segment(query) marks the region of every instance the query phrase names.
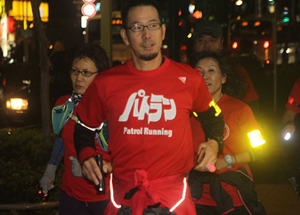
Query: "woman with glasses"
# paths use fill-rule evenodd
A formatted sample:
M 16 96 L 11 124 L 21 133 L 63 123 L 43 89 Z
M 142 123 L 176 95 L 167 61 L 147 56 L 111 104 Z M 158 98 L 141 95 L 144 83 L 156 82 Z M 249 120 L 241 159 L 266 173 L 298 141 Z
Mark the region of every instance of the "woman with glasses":
M 105 192 L 99 192 L 95 185 L 82 178 L 80 165 L 78 161 L 73 139 L 74 135 L 74 128 L 76 121 L 68 118 L 61 131 L 58 132 L 52 152 L 51 157 L 47 165 L 46 170 L 40 182 L 44 194 L 54 187 L 53 183 L 56 169 L 63 155 L 64 155 L 64 160 L 65 170 L 63 176 L 61 187 L 61 191 L 59 199 L 59 215 L 69 214 L 76 215 L 98 214 L 103 214 L 108 202 L 108 190 L 107 188 Z M 79 48 L 73 57 L 70 71 L 70 75 L 73 91 L 72 95 L 63 96 L 58 99 L 55 106 L 65 105 L 68 100 L 74 106 L 73 113 L 76 113 L 77 106 L 86 90 L 99 72 L 101 72 L 109 68 L 109 60 L 103 48 L 97 45 L 86 44 Z M 108 162 L 109 158 L 108 153 L 101 148 L 99 144 L 95 144 L 96 148 L 96 154 L 101 154 L 104 161 Z M 107 186 L 108 187 L 108 178 L 106 178 Z M 74 174 L 80 176 L 75 178 Z
M 202 153 L 198 151 L 200 145 L 206 139 L 203 131 L 199 130 L 200 124 L 195 118 L 191 118 L 191 122 L 194 146 L 196 167 L 189 173 L 189 183 L 192 196 L 195 200 L 197 214 L 216 215 L 224 214 L 237 215 L 244 215 L 248 214 L 265 215 L 266 213 L 262 205 L 257 198 L 254 186 L 252 174 L 250 169 L 248 163 L 260 157 L 263 151 L 265 142 L 261 135 L 261 129 L 255 118 L 251 109 L 248 105 L 236 98 L 242 98 L 245 91 L 244 86 L 244 80 L 224 56 L 214 53 L 203 52 L 194 55 L 190 62 L 192 66 L 200 70 L 209 92 L 212 96 L 214 100 L 221 109 L 224 119 L 225 125 L 223 141 L 223 153 L 219 154 L 216 163 L 216 172 L 200 171 L 198 167 L 199 160 L 202 156 Z

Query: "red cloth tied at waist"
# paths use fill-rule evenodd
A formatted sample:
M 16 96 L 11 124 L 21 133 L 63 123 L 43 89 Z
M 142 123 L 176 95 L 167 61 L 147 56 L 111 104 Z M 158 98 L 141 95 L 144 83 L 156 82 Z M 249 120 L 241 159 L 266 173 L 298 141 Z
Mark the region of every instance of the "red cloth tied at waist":
M 179 205 L 172 211 L 178 215 L 192 215 L 196 214 L 194 204 L 191 198 L 190 193 L 188 186 L 185 187 L 184 181 L 185 175 L 181 174 L 156 179 L 149 181 L 147 172 L 144 170 L 135 170 L 133 181 L 129 181 L 125 179 L 119 179 L 113 178 L 113 190 L 114 196 L 107 208 L 105 214 L 108 215 L 116 215 L 118 210 L 113 204 L 113 200 L 117 205 L 124 205 L 132 207 L 132 215 L 143 215 L 143 209 L 161 202 L 161 206 L 171 209 L 176 205 Z M 124 197 L 131 189 L 138 187 L 138 190 L 134 194 L 130 200 L 124 199 Z M 184 193 L 184 188 L 186 188 L 186 192 Z M 183 200 L 183 194 L 185 197 Z

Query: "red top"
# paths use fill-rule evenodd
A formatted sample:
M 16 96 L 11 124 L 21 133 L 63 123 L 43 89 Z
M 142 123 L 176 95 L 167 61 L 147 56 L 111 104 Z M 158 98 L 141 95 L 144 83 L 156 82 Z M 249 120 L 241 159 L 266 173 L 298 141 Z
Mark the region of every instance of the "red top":
M 296 113 L 300 113 L 300 79 L 298 79 L 295 83 L 290 94 L 288 98 L 288 100 L 285 106 L 289 109 Z
M 74 132 L 75 120 L 69 119 L 63 128 L 62 133 L 62 139 L 64 143 L 64 161 L 65 169 L 62 180 L 61 189 L 65 191 L 68 195 L 73 197 L 80 201 L 91 202 L 106 200 L 108 199 L 109 187 L 108 183 L 110 179 L 106 178 L 106 194 L 101 194 L 97 193 L 97 190 L 95 185 L 89 181 L 80 177 L 74 177 L 71 171 L 71 161 L 69 158 L 70 156 L 77 157 L 76 151 L 74 146 L 74 142 L 73 138 Z M 106 152 L 102 150 L 98 143 L 96 146 L 97 151 L 96 154 L 102 154 L 105 161 L 109 161 L 109 156 Z M 64 104 L 70 96 L 63 96 L 58 99 L 56 103 L 56 106 Z M 76 111 L 76 107 L 74 107 L 74 112 Z
M 224 143 L 223 154 L 219 156 L 222 157 L 226 154 L 237 154 L 246 150 L 250 142 L 244 140 L 249 140 L 248 133 L 258 129 L 261 131 L 261 128 L 257 122 L 250 107 L 241 101 L 225 94 L 224 93 L 222 97 L 217 103 L 221 109 L 225 124 L 224 137 Z M 198 148 L 201 143 L 205 141 L 205 136 L 202 130 L 199 132 L 198 128 L 201 127 L 199 121 L 192 117 L 191 122 L 193 134 L 195 157 L 196 161 Z M 236 187 L 223 182 L 220 182 L 225 190 L 231 197 L 233 201 L 235 207 L 243 205 L 238 195 Z M 210 195 L 209 185 L 205 183 L 202 197 L 195 203 L 205 205 L 215 206 L 217 205 Z M 229 171 L 234 171 L 241 167 L 245 167 L 252 179 L 252 174 L 247 163 L 242 163 L 240 164 L 234 164 L 229 170 L 227 167 L 215 173 L 220 174 Z
M 188 172 L 193 166 L 193 152 L 191 131 L 189 116 L 192 111 L 202 112 L 207 110 L 212 99 L 207 87 L 198 70 L 192 68 L 188 65 L 177 63 L 165 57 L 164 63 L 157 69 L 150 71 L 137 70 L 131 61 L 101 73 L 97 76 L 84 95 L 78 107 L 78 112 L 83 122 L 89 126 L 96 127 L 103 121 L 107 119 L 110 133 L 109 147 L 113 166 L 115 194 L 115 199 L 123 199 L 122 193 L 126 192 L 135 187 L 134 178 L 136 171 L 144 170 L 148 181 L 155 181 L 169 176 L 180 175 L 177 179 L 180 183 L 174 183 L 173 189 L 168 191 L 168 195 L 160 196 L 161 202 L 165 202 L 165 207 L 172 208 L 181 197 L 175 189 L 182 190 L 184 174 Z M 194 207 L 191 203 L 188 207 L 179 207 L 175 210 L 175 214 L 194 214 Z M 91 148 L 85 148 L 80 154 L 81 162 L 92 153 Z M 127 186 L 118 186 L 125 181 Z M 160 185 L 155 185 L 155 190 L 159 190 Z M 165 182 L 169 186 L 173 182 Z M 177 201 L 173 201 L 175 195 Z M 192 202 L 189 196 L 188 201 Z M 123 200 L 122 204 L 127 204 Z

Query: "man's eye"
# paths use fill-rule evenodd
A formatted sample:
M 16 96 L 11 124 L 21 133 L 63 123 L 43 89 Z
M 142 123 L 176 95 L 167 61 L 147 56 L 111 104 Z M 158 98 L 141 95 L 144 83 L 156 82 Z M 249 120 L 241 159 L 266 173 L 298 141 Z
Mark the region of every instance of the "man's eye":
M 142 26 L 140 26 L 136 25 L 131 28 L 134 30 L 141 30 L 142 28 Z

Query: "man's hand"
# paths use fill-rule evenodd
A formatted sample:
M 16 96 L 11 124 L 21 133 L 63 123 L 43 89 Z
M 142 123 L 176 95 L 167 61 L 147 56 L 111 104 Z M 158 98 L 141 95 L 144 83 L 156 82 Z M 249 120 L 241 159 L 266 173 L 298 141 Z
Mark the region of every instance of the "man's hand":
M 99 180 L 103 179 L 103 177 L 99 168 L 96 162 L 96 161 L 95 157 L 90 157 L 83 162 L 82 167 L 82 172 L 89 180 L 93 181 L 96 186 L 99 184 Z M 110 162 L 106 163 L 107 162 L 103 162 L 103 170 L 106 174 L 107 173 L 112 171 L 112 166 Z
M 217 160 L 218 150 L 218 142 L 212 139 L 200 144 L 198 151 L 198 155 L 200 155 L 201 156 L 204 153 L 205 154 L 202 160 L 203 161 L 200 161 L 199 165 L 198 165 L 194 168 L 195 170 L 203 172 L 208 171 L 207 165 L 211 163 L 214 164 L 215 164 Z M 199 158 L 200 160 L 201 158 L 199 157 Z M 201 151 L 201 154 L 200 153 Z M 198 161 L 199 163 L 199 160 Z

